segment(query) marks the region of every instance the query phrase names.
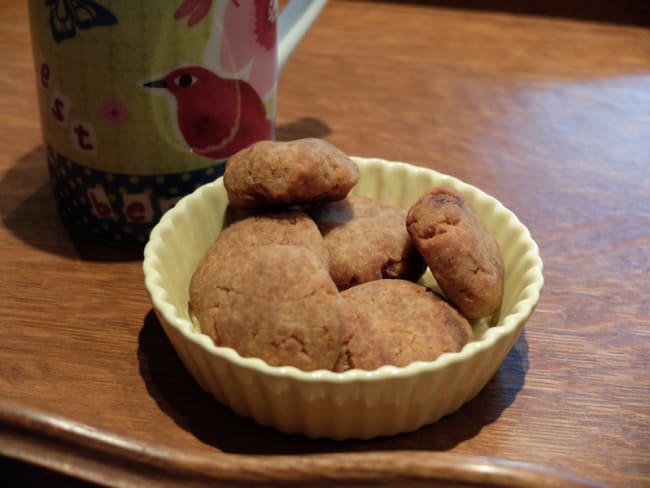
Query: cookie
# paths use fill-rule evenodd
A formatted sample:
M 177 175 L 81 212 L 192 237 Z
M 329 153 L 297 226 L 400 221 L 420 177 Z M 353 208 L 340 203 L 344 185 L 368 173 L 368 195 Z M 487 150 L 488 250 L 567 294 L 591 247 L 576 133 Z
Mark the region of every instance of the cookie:
M 345 154 L 333 145 L 323 140 L 311 138 L 285 142 L 262 141 L 254 144 L 232 156 L 227 162 L 223 181 L 231 204 L 241 208 L 252 208 L 274 206 L 289 206 L 320 202 L 335 201 L 344 198 L 359 179 L 359 170 L 355 163 Z
M 473 338 L 471 326 L 456 310 L 440 297 L 423 286 L 409 281 L 396 279 L 371 281 L 341 292 L 344 302 L 345 332 L 344 347 L 335 367 L 336 372 L 351 369 L 373 370 L 385 365 L 403 367 L 415 361 L 433 361 L 442 353 L 458 351 Z
M 337 289 L 318 257 L 304 246 L 271 244 L 259 247 L 245 247 L 229 254 L 227 259 L 221 261 L 216 269 L 208 264 L 215 261 L 203 261 L 195 273 L 190 284 L 190 306 L 204 333 L 211 337 L 216 345 L 234 348 L 242 356 L 260 358 L 273 366 L 294 366 L 305 371 L 332 369 L 340 353 L 343 337 L 343 304 Z
M 217 261 L 226 258 L 231 253 L 245 247 L 257 247 L 270 244 L 287 244 L 303 246 L 313 251 L 327 270 L 328 266 L 328 253 L 323 239 L 316 224 L 305 212 L 297 210 L 286 210 L 274 212 L 255 212 L 244 215 L 221 231 L 217 238 L 204 255 L 203 260 Z
M 346 200 L 315 206 L 307 210 L 316 223 L 322 234 L 329 254 L 330 273 L 337 286 L 342 290 L 361 283 L 384 278 L 399 278 L 415 280 L 422 274 L 426 266 L 410 238 L 406 228 L 406 211 L 365 197 L 349 196 Z
M 504 267 L 499 248 L 497 243 L 468 201 L 457 191 L 447 188 L 436 188 L 423 195 L 409 210 L 406 223 L 410 236 L 429 267 L 439 286 L 446 296 L 459 310 L 463 315 L 471 319 L 490 315 L 498 309 L 503 297 L 504 275 Z

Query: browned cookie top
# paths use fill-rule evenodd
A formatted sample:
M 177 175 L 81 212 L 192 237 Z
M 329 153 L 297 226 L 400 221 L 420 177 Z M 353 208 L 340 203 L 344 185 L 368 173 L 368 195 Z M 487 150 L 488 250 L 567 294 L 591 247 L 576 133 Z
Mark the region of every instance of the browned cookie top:
M 258 247 L 270 244 L 289 244 L 303 246 L 313 251 L 322 262 L 324 267 L 328 270 L 328 253 L 318 228 L 312 219 L 305 212 L 297 210 L 287 210 L 274 212 L 256 212 L 248 214 L 222 230 L 202 259 L 214 261 L 225 258 L 231 253 L 245 247 Z
M 424 195 L 409 209 L 407 220 L 408 232 L 430 269 L 438 284 L 449 300 L 468 318 L 477 318 L 493 314 L 499 307 L 503 298 L 504 268 L 498 244 L 467 200 L 458 192 L 449 188 L 435 188 Z
M 214 261 L 204 261 L 194 274 L 190 287 L 190 305 L 204 333 L 212 337 L 216 345 L 234 348 L 244 357 L 257 357 L 274 366 L 294 366 L 303 370 L 332 369 L 339 355 L 343 339 L 342 300 L 327 271 L 313 252 L 302 246 L 272 244 L 259 247 L 247 247 L 232 253 L 215 268 L 210 265 Z
M 223 181 L 231 204 L 243 208 L 289 205 L 338 200 L 344 198 L 359 179 L 359 170 L 355 163 L 345 154 L 333 145 L 323 140 L 311 138 L 285 142 L 262 141 L 254 144 L 232 156 L 227 162 Z
M 341 292 L 345 306 L 345 345 L 335 369 L 341 371 L 354 368 L 372 370 L 384 365 L 405 366 L 415 361 L 434 361 L 441 353 L 458 351 L 473 338 L 471 326 L 455 309 L 437 295 L 421 285 L 408 281 L 398 280 L 378 280 L 365 283 Z
M 344 289 L 354 285 L 383 278 L 393 278 L 416 279 L 424 272 L 425 264 L 413 244 L 406 229 L 406 211 L 365 197 L 350 196 L 344 200 L 312 207 L 308 211 L 315 221 L 323 236 L 330 257 L 330 272 L 339 289 Z

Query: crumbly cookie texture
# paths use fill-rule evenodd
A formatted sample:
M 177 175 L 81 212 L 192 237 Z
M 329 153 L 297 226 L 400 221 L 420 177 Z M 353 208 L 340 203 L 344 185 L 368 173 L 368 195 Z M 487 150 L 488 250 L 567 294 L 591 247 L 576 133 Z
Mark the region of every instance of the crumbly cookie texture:
M 223 259 L 233 252 L 237 252 L 246 247 L 258 247 L 270 244 L 283 244 L 303 246 L 311 250 L 319 259 L 325 268 L 329 268 L 328 252 L 321 234 L 313 220 L 305 212 L 298 210 L 277 210 L 275 211 L 257 211 L 245 214 L 221 231 L 202 259 L 216 261 Z
M 324 369 L 338 371 L 353 369 L 373 370 L 385 365 L 405 366 L 415 361 L 433 361 L 443 353 L 459 351 L 474 338 L 469 320 L 489 316 L 497 311 L 503 299 L 504 267 L 498 244 L 470 204 L 459 192 L 446 187 L 434 188 L 422 196 L 408 211 L 365 197 L 348 195 L 359 179 L 359 170 L 353 160 L 332 145 L 320 139 L 304 139 L 288 142 L 261 141 L 241 151 L 229 159 L 223 179 L 230 203 L 224 219 L 225 226 L 200 261 L 190 283 L 190 307 L 203 332 L 211 337 L 216 345 L 234 348 L 244 357 L 258 357 L 272 366 L 293 366 L 305 371 Z M 416 282 L 428 265 L 445 298 Z
M 340 290 L 369 281 L 385 278 L 399 278 L 417 280 L 425 270 L 426 265 L 414 245 L 405 227 L 406 211 L 400 208 L 381 203 L 366 197 L 348 196 L 345 200 L 314 206 L 308 210 L 321 232 L 329 254 L 330 264 L 330 273 Z
M 254 144 L 232 156 L 227 162 L 223 181 L 231 204 L 241 208 L 253 208 L 267 206 L 287 206 L 339 200 L 345 197 L 359 179 L 359 170 L 353 160 L 333 145 L 321 139 L 309 138 L 286 142 L 262 141 Z
M 504 266 L 497 243 L 468 201 L 458 192 L 449 188 L 441 187 L 432 189 L 420 198 L 409 210 L 406 223 L 409 234 L 431 271 L 441 289 L 447 297 L 465 317 L 472 319 L 490 315 L 498 309 L 502 301 L 504 281 Z
M 442 353 L 459 351 L 467 343 L 473 339 L 472 329 L 468 321 L 443 299 L 423 286 L 406 280 L 395 279 L 370 281 L 341 292 L 345 307 L 345 344 L 335 367 L 336 372 L 351 369 L 373 370 L 387 364 L 402 367 L 416 361 L 433 361 Z
M 247 247 L 228 255 L 226 259 L 203 261 L 193 276 L 190 287 L 190 305 L 200 324 L 203 332 L 211 337 L 216 345 L 231 347 L 245 357 L 258 357 L 273 366 L 294 366 L 305 371 L 332 369 L 339 355 L 343 338 L 343 308 L 342 299 L 328 273 L 314 253 L 302 246 L 272 244 L 259 247 Z

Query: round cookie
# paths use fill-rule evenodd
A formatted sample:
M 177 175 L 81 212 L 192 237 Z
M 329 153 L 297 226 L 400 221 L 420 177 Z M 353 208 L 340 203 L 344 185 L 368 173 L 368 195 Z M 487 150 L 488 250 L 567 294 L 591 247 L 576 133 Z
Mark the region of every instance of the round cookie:
M 254 144 L 230 157 L 227 162 L 223 181 L 231 204 L 241 208 L 253 208 L 267 206 L 287 206 L 318 202 L 334 201 L 344 198 L 359 179 L 359 170 L 355 163 L 345 154 L 333 145 L 323 140 L 311 138 L 285 142 L 263 141 Z
M 349 196 L 344 200 L 312 207 L 308 211 L 320 229 L 329 254 L 330 274 L 340 290 L 365 282 L 385 278 L 399 278 L 415 280 L 425 271 L 425 264 L 412 242 L 406 229 L 406 211 L 365 197 Z
M 245 247 L 258 247 L 270 244 L 287 244 L 303 246 L 314 252 L 327 270 L 328 268 L 328 252 L 318 228 L 312 219 L 305 212 L 298 210 L 288 210 L 273 212 L 257 212 L 246 215 L 237 220 L 221 231 L 202 259 L 204 261 L 221 261 L 233 252 Z
M 340 292 L 345 306 L 345 347 L 335 367 L 336 372 L 352 369 L 374 370 L 384 365 L 405 366 L 415 361 L 432 361 L 445 352 L 459 351 L 467 343 L 473 340 L 473 332 L 467 320 L 445 301 L 427 288 L 407 280 L 374 280 Z
M 200 266 L 194 274 L 190 287 L 190 306 L 204 333 L 211 337 L 216 345 L 231 347 L 243 356 L 260 358 L 273 366 L 294 366 L 303 370 L 332 369 L 339 355 L 343 339 L 342 300 L 327 271 L 313 252 L 302 246 L 271 244 L 265 246 L 243 248 L 228 255 L 228 259 L 222 261 L 217 270 L 207 266 Z
M 438 284 L 447 297 L 463 315 L 471 319 L 490 315 L 498 309 L 503 297 L 504 275 L 504 267 L 499 248 L 497 243 L 468 201 L 458 192 L 449 188 L 435 188 L 423 195 L 409 210 L 406 223 L 409 234 L 429 267 Z

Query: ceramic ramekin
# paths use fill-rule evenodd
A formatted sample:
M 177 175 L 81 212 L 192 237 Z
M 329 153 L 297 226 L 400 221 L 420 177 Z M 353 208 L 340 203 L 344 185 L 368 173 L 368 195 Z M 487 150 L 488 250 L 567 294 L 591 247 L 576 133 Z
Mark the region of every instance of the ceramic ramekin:
M 180 200 L 175 207 L 166 213 L 152 232 L 144 253 L 145 284 L 162 327 L 185 366 L 201 387 L 238 414 L 287 433 L 301 433 L 309 437 L 346 438 L 368 438 L 411 431 L 451 413 L 476 396 L 494 374 L 512 346 L 538 301 L 543 284 L 542 263 L 537 246 L 527 229 L 514 214 L 493 197 L 453 177 L 425 168 L 377 159 L 355 158 L 362 176 L 352 193 L 371 197 L 406 209 L 431 187 L 445 185 L 460 191 L 472 204 L 500 245 L 505 268 L 505 290 L 501 309 L 490 321 L 480 320 L 474 323 L 476 339 L 457 353 L 446 353 L 432 362 L 416 362 L 404 367 L 385 366 L 373 371 L 350 370 L 343 373 L 324 371 L 305 372 L 292 367 L 273 367 L 256 358 L 244 358 L 231 348 L 217 347 L 192 321 L 188 311 L 188 292 L 190 279 L 200 258 L 221 230 L 228 205 L 228 199 L 221 178 L 206 185 Z M 425 283 L 435 285 L 429 273 L 422 278 Z

